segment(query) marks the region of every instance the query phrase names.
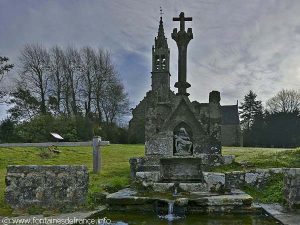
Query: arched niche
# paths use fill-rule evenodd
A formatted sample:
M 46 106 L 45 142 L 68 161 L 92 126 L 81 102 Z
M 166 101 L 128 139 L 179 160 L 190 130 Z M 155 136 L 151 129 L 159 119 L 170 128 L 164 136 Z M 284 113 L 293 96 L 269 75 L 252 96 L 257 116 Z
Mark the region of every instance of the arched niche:
M 181 122 L 177 125 L 176 125 L 173 131 L 173 155 L 180 156 L 186 156 L 193 155 L 193 132 L 191 128 L 188 124 L 184 122 Z

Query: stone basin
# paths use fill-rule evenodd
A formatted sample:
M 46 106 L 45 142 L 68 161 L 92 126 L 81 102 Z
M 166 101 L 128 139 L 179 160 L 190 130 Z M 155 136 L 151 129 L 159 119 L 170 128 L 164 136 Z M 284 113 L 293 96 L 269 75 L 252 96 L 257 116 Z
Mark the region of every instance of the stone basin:
M 155 211 L 158 212 L 167 210 L 168 203 L 173 200 L 174 204 L 174 210 L 176 211 L 193 213 L 195 212 L 206 213 L 219 212 L 217 213 L 234 212 L 252 212 L 255 210 L 252 206 L 252 197 L 249 195 L 239 190 L 236 190 L 229 194 L 224 194 L 218 195 L 207 192 L 194 192 L 188 193 L 178 196 L 174 196 L 169 193 L 156 193 L 158 194 L 152 193 L 150 195 L 146 193 L 139 193 L 135 190 L 127 188 L 108 195 L 106 199 L 108 206 L 110 210 L 135 211 L 146 211 L 151 212 Z

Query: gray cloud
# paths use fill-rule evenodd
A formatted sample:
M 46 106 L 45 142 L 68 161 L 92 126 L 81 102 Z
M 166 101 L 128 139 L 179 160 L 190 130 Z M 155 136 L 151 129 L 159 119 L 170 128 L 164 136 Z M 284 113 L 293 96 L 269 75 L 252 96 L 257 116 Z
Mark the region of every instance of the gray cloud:
M 208 101 L 208 94 L 212 89 L 221 91 L 223 104 L 234 104 L 237 100 L 241 100 L 250 89 L 254 90 L 264 102 L 282 88 L 290 88 L 297 89 L 300 82 L 300 19 L 299 15 L 300 7 L 300 2 L 296 0 L 253 0 L 249 1 L 237 0 L 192 0 L 188 1 L 172 0 L 141 1 L 129 0 L 100 1 L 50 0 L 39 1 L 29 0 L 0 0 L 0 53 L 9 57 L 16 63 L 19 51 L 25 43 L 37 42 L 42 43 L 46 46 L 59 45 L 63 46 L 74 45 L 79 47 L 85 45 L 110 49 L 130 96 L 133 105 L 139 102 L 150 88 L 151 50 L 154 38 L 157 32 L 159 17 L 159 7 L 163 6 L 165 30 L 171 50 L 171 81 L 173 85 L 177 78 L 177 48 L 174 41 L 170 37 L 173 28 L 180 25 L 172 21 L 172 16 L 177 16 L 183 10 L 187 16 L 193 16 L 193 21 L 188 23 L 187 27 L 193 27 L 194 37 L 189 46 L 188 53 L 188 80 L 192 85 L 189 91 L 193 100 Z

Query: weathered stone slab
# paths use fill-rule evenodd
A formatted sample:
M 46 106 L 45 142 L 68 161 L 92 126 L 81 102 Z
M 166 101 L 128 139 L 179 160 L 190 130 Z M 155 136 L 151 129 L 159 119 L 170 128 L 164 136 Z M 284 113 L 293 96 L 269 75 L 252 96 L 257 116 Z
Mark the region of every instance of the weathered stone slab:
M 204 179 L 204 180 L 207 185 L 208 190 L 212 192 L 219 192 L 225 189 L 225 174 L 223 173 L 219 173 L 205 172 L 203 173 Z
M 88 183 L 89 179 L 87 167 L 85 166 L 37 166 L 34 165 L 30 166 L 7 166 L 5 200 L 12 208 L 19 209 L 25 209 L 34 206 L 38 206 L 42 208 L 51 208 L 68 207 L 73 208 L 81 205 L 85 203 L 86 197 L 88 190 Z
M 202 162 L 202 166 L 203 170 L 208 171 L 212 168 L 215 168 L 213 167 L 224 165 L 224 156 L 223 156 L 220 154 L 198 154 L 197 157 L 201 158 Z
M 111 205 L 141 205 L 146 204 L 153 201 L 148 197 L 140 197 L 136 196 L 137 194 L 137 192 L 129 188 L 125 188 L 117 192 L 107 195 L 106 200 L 107 203 Z
M 252 185 L 252 186 L 261 187 L 265 184 L 267 180 L 271 175 L 269 170 L 254 170 L 256 171 L 252 171 L 245 173 L 245 183 Z
M 143 157 L 134 157 L 136 158 L 131 158 L 129 159 L 130 167 L 130 174 L 131 178 L 135 178 L 136 174 L 136 172 L 141 171 L 142 163 L 143 165 L 144 161 Z
M 212 196 L 208 198 L 208 202 L 207 204 L 211 206 L 220 205 L 218 206 L 232 205 L 236 205 L 234 206 L 241 205 L 245 205 L 250 206 L 252 203 L 253 198 L 250 195 L 246 194 L 236 194 L 234 195 L 222 195 Z
M 203 181 L 202 169 L 201 165 L 201 159 L 199 158 L 194 158 L 189 157 L 185 158 L 164 158 L 160 159 L 160 165 L 161 171 L 160 169 L 161 180 L 166 181 L 181 181 L 183 182 L 196 181 L 200 182 Z
M 176 184 L 172 183 L 153 183 L 153 190 L 156 192 L 170 192 L 171 190 L 171 193 L 173 189 L 174 191 L 174 185 Z
M 234 189 L 239 187 L 245 183 L 245 172 L 241 171 L 235 171 L 231 172 L 225 173 L 225 179 L 226 183 L 225 185 L 228 190 Z
M 144 182 L 142 181 L 149 182 L 158 182 L 160 178 L 160 172 L 155 172 L 155 171 L 153 172 L 136 172 L 136 179 L 139 181 Z
M 145 142 L 145 151 L 146 155 L 159 155 L 172 156 L 173 154 L 172 148 L 173 146 L 173 139 L 166 136 L 158 136 L 158 137 L 150 139 Z
M 207 192 L 208 190 L 207 185 L 204 183 L 179 183 L 179 187 L 182 191 L 189 192 Z
M 221 156 L 223 157 L 223 161 L 224 165 L 228 165 L 233 163 L 235 159 L 235 156 L 233 155 L 224 155 L 226 156 Z

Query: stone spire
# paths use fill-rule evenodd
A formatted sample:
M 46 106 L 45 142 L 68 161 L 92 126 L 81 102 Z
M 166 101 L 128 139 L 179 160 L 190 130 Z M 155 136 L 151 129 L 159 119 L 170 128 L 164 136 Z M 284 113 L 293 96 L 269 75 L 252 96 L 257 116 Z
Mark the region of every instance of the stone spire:
M 155 37 L 154 45 L 152 48 L 153 63 L 152 72 L 160 72 L 169 71 L 169 54 L 170 54 L 167 41 L 167 38 L 165 37 L 163 23 L 162 16 L 161 14 L 159 24 L 158 33 L 157 37 Z M 162 10 L 161 13 L 162 15 Z
M 158 31 L 158 35 L 155 39 L 155 48 L 168 48 L 167 39 L 165 36 L 164 32 L 163 21 L 161 16 L 160 18 L 159 28 Z

